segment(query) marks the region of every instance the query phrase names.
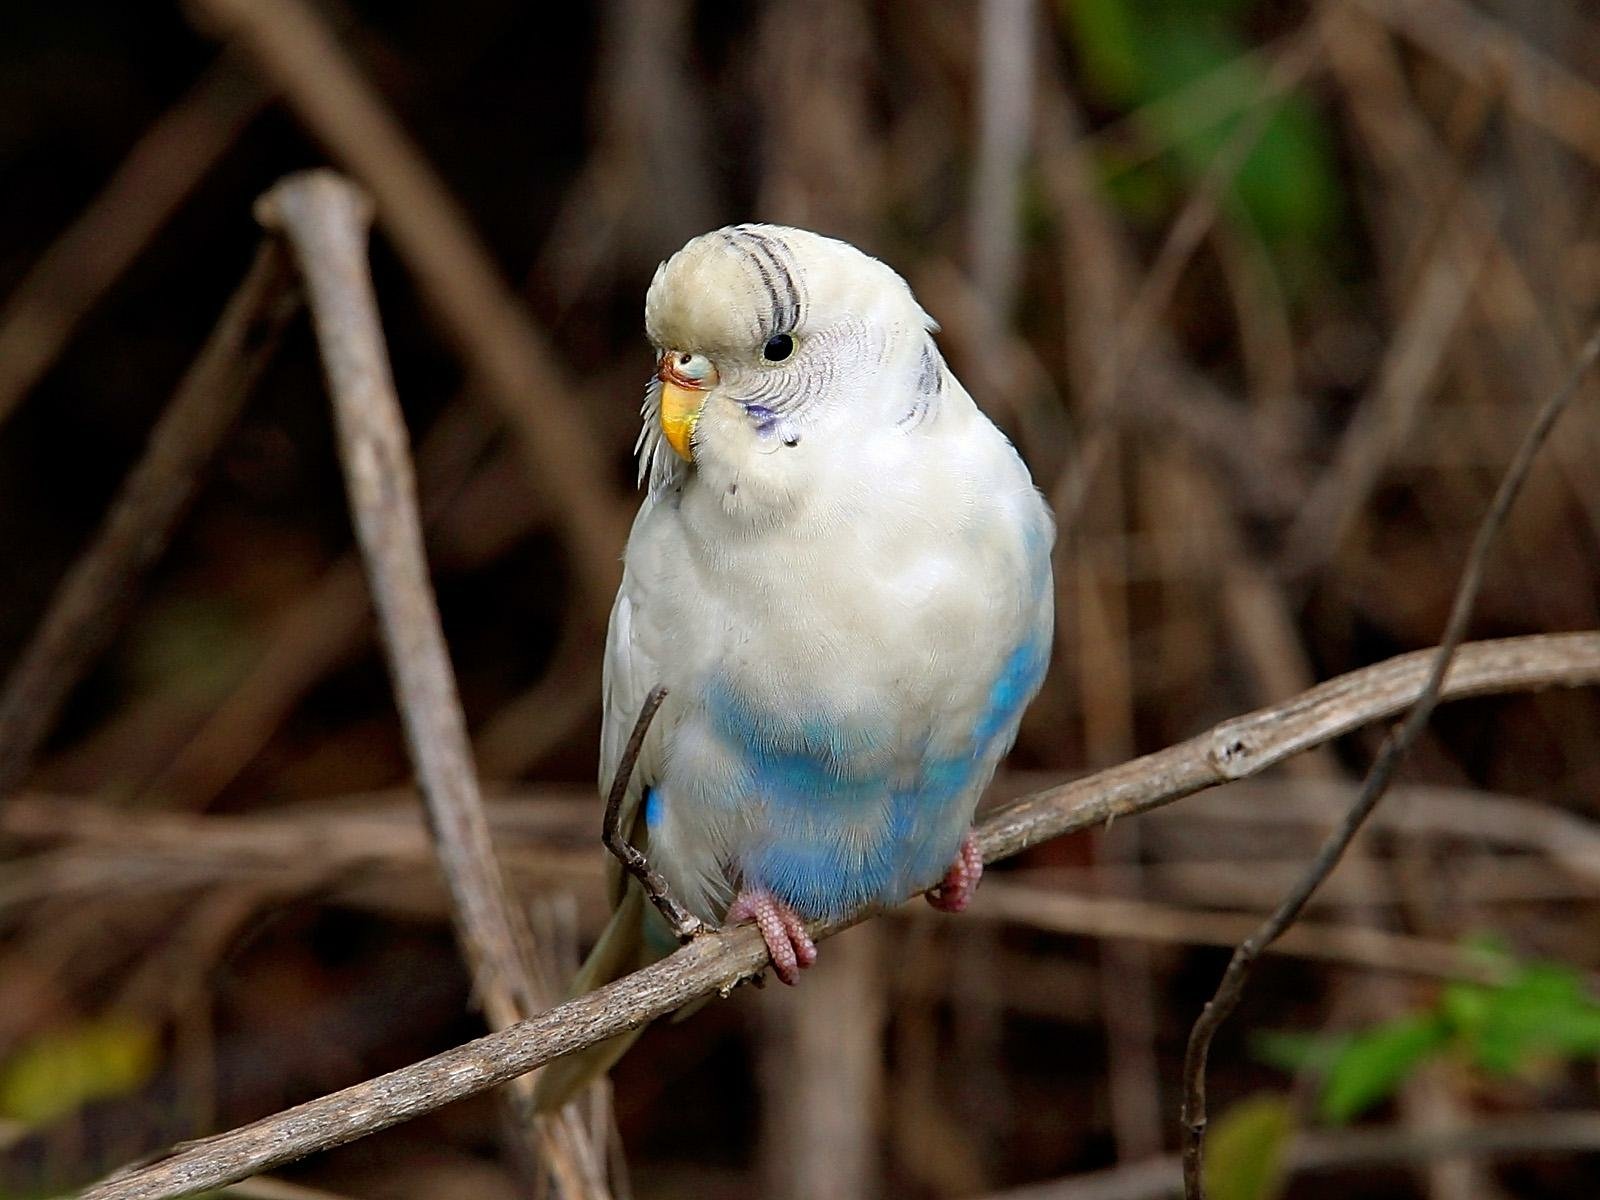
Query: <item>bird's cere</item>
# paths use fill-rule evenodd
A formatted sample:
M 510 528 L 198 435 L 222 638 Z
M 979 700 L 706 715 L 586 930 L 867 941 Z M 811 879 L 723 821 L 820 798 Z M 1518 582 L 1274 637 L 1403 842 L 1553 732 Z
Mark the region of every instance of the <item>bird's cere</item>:
M 717 370 L 706 356 L 688 352 L 669 350 L 662 353 L 658 366 L 658 377 L 661 381 L 660 422 L 663 434 L 674 451 L 687 462 L 693 459 L 692 436 L 709 389 L 717 383 Z

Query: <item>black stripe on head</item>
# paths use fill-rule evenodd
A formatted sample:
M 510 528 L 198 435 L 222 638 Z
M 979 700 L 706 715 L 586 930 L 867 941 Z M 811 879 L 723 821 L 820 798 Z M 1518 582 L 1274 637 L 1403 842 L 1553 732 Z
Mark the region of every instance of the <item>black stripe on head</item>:
M 744 240 L 744 254 L 755 264 L 773 304 L 771 324 L 765 334 L 787 333 L 795 328 L 800 317 L 800 297 L 795 289 L 794 275 L 787 264 L 782 243 L 750 226 L 738 226 L 738 233 Z
M 804 305 L 795 277 L 794 255 L 784 240 L 749 226 L 738 226 L 746 236 L 766 252 L 766 257 L 781 281 L 784 292 L 784 307 L 780 318 L 772 333 L 792 333 L 800 322 L 800 311 Z
M 745 243 L 740 238 L 750 238 L 747 228 L 739 227 L 733 230 L 723 230 L 723 237 L 729 246 L 737 250 L 754 265 L 768 294 L 771 307 L 771 326 L 763 324 L 758 316 L 756 323 L 757 341 L 763 341 L 777 331 L 782 314 L 782 310 L 769 259 Z

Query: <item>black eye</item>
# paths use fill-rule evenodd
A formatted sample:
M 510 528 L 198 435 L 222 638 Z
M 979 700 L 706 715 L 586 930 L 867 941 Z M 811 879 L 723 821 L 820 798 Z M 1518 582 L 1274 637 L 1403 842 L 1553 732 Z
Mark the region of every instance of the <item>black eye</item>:
M 792 354 L 794 350 L 794 340 L 790 334 L 781 333 L 773 336 L 765 344 L 762 351 L 764 358 L 768 361 L 776 363 L 787 360 Z

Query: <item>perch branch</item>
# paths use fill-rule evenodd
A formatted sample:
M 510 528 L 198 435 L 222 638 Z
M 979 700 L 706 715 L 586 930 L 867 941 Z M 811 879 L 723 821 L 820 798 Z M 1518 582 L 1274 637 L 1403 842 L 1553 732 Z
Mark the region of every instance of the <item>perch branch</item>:
M 157 559 L 194 493 L 202 471 L 232 425 L 299 300 L 284 258 L 274 244 L 264 244 L 154 429 L 142 458 L 128 475 L 95 538 L 59 585 L 39 628 L 0 692 L 0 799 L 21 783 L 68 692 L 115 632 L 118 617 L 143 574 Z
M 646 896 L 666 920 L 681 943 L 705 932 L 705 925 L 685 909 L 672 894 L 666 880 L 650 864 L 645 855 L 629 842 L 621 827 L 621 807 L 649 727 L 667 693 L 666 688 L 657 686 L 647 696 L 613 778 L 604 815 L 602 839 L 605 846 L 639 882 Z
M 277 1113 L 238 1129 L 179 1147 L 168 1158 L 120 1173 L 86 1191 L 84 1200 L 163 1200 L 213 1188 L 379 1131 L 495 1086 L 555 1059 L 633 1029 L 699 998 L 727 989 L 765 968 L 768 953 L 758 931 L 747 925 L 695 939 L 666 959 L 517 1025 L 384 1075 Z M 1164 805 L 1207 788 L 1253 776 L 1285 759 L 1403 710 L 1422 692 L 1435 656 L 1424 650 L 1335 678 L 1284 703 L 1230 720 L 1185 742 L 1023 798 L 987 818 L 975 832 L 986 861 L 999 861 L 1046 840 Z M 1444 679 L 1445 699 L 1600 683 L 1600 631 L 1486 641 L 1461 647 Z M 808 926 L 814 938 L 826 937 L 866 918 L 866 912 Z
M 1402 721 L 1383 742 L 1358 795 L 1339 824 L 1323 842 L 1309 868 L 1272 913 L 1236 949 L 1213 996 L 1193 1025 L 1184 1060 L 1182 1115 L 1184 1190 L 1187 1200 L 1204 1200 L 1203 1158 L 1206 1123 L 1206 1068 L 1211 1041 L 1241 1000 L 1252 967 L 1261 952 L 1292 925 L 1323 881 L 1330 875 L 1389 786 L 1401 762 L 1418 739 L 1443 696 L 1445 682 L 1470 620 L 1491 550 L 1545 440 L 1600 354 L 1599 328 L 1582 347 L 1565 380 L 1542 405 L 1506 471 L 1474 536 L 1438 649 L 1427 652 L 1431 660 L 1424 685 Z
M 263 224 L 283 234 L 302 273 L 333 404 L 340 451 L 358 542 L 373 595 L 409 751 L 430 819 L 436 853 L 452 897 L 458 933 L 491 1026 L 503 1029 L 543 1009 L 554 993 L 532 954 L 531 932 L 510 897 L 492 843 L 426 561 L 409 444 L 389 367 L 367 260 L 370 202 L 356 186 L 330 171 L 291 175 L 263 196 L 257 208 Z M 598 1162 L 575 1126 L 559 1117 L 534 1122 L 554 1169 L 568 1195 L 603 1195 Z M 522 1123 L 534 1121 L 526 1079 L 516 1089 Z

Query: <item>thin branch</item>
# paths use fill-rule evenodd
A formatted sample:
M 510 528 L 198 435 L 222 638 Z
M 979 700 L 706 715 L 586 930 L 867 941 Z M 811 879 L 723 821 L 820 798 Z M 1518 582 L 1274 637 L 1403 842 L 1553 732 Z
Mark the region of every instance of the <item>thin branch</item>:
M 262 637 L 260 653 L 162 769 L 146 790 L 199 808 L 225 788 L 258 755 L 302 697 L 334 667 L 364 651 L 372 639 L 371 604 L 357 554 L 349 552 L 327 567 L 319 578 L 275 616 Z M 461 571 L 482 563 L 541 519 L 537 506 L 506 501 L 507 485 L 521 490 L 521 481 L 508 478 L 523 469 L 503 452 L 478 471 L 460 461 L 452 447 L 463 420 L 480 420 L 475 412 L 452 404 L 421 440 L 415 453 L 426 545 L 438 572 Z M 567 679 L 563 691 L 568 712 L 598 704 L 599 685 L 586 689 Z M 480 773 L 503 778 L 521 773 L 486 762 L 479 751 Z M 492 492 L 494 504 L 479 502 Z M 430 512 L 429 496 L 437 499 Z
M 437 854 L 454 902 L 458 933 L 491 1025 L 502 1029 L 545 1008 L 555 991 L 540 975 L 525 920 L 511 899 L 492 843 L 426 561 L 409 444 L 385 349 L 365 250 L 372 207 L 358 187 L 330 171 L 291 175 L 263 196 L 257 207 L 262 223 L 284 234 L 303 276 L 333 403 L 341 457 L 358 540 L 378 615 L 409 752 L 428 811 Z M 554 1168 L 569 1194 L 603 1195 L 599 1164 L 576 1126 L 559 1118 L 536 1123 Z M 525 1080 L 518 1088 L 523 1125 L 533 1119 Z
M 1107 455 L 1120 414 L 1115 410 L 1119 396 L 1128 392 L 1134 364 L 1155 350 L 1155 358 L 1164 357 L 1158 324 L 1190 260 L 1218 215 L 1227 193 L 1257 145 L 1284 96 L 1296 88 L 1319 63 L 1323 48 L 1310 25 L 1292 37 L 1283 53 L 1274 60 L 1258 93 L 1172 222 L 1149 273 L 1115 319 L 1110 340 L 1097 345 L 1083 406 L 1084 426 L 1078 452 L 1050 489 L 1051 506 L 1061 527 L 1073 527 L 1093 481 Z
M 668 923 L 681 943 L 706 932 L 706 926 L 676 900 L 663 876 L 652 867 L 645 855 L 629 842 L 621 824 L 621 808 L 649 727 L 667 693 L 667 688 L 658 686 L 647 695 L 620 760 L 610 788 L 603 820 L 602 842 L 639 883 L 647 897 Z
M 151 434 L 143 456 L 125 480 L 94 540 L 61 582 L 34 637 L 0 690 L 0 798 L 22 783 L 67 694 L 116 632 L 119 618 L 142 577 L 158 557 L 195 492 L 203 469 L 227 434 L 300 301 L 285 260 L 274 244 L 264 244 Z
M 1477 229 L 1470 238 L 1440 237 L 1434 254 L 1410 294 L 1372 388 L 1361 398 L 1326 471 L 1315 483 L 1285 537 L 1280 571 L 1289 578 L 1304 578 L 1336 555 L 1396 454 L 1416 430 L 1475 294 L 1478 279 L 1491 258 L 1492 242 L 1487 229 Z M 1453 205 L 1443 219 L 1454 219 Z
M 694 940 L 666 959 L 509 1028 L 396 1071 L 283 1111 L 238 1129 L 180 1147 L 167 1159 L 121 1173 L 85 1192 L 85 1200 L 163 1200 L 219 1186 L 373 1133 L 489 1089 L 558 1058 L 618 1035 L 761 972 L 767 964 L 767 948 L 754 927 L 741 926 Z M 1423 650 L 1339 677 L 1278 705 L 1231 720 L 1184 742 L 1069 783 L 1025 797 L 985 820 L 975 832 L 986 861 L 995 862 L 1046 840 L 1164 805 L 1200 790 L 1254 775 L 1291 756 L 1401 711 L 1422 692 L 1437 655 Z M 1445 698 L 1600 684 L 1600 631 L 1486 641 L 1465 646 L 1455 656 L 1440 693 Z M 867 918 L 865 912 L 808 926 L 819 940 Z
M 1441 699 L 1447 677 L 1473 611 L 1491 550 L 1544 442 L 1600 354 L 1600 331 L 1598 327 L 1579 353 L 1565 381 L 1541 407 L 1511 462 L 1473 539 L 1439 647 L 1430 653 L 1432 660 L 1424 687 L 1399 726 L 1385 739 L 1358 795 L 1338 827 L 1326 838 L 1303 877 L 1261 925 L 1236 950 L 1216 990 L 1192 1028 L 1184 1061 L 1182 1106 L 1184 1187 L 1187 1200 L 1204 1200 L 1203 1159 L 1206 1122 L 1206 1068 L 1210 1046 L 1218 1029 L 1238 1006 L 1255 959 L 1296 920 L 1316 889 L 1330 874 L 1388 788 L 1399 765 L 1420 736 Z
M 1450 0 L 1356 0 L 1361 6 L 1469 81 L 1485 89 L 1504 85 L 1508 105 L 1523 119 L 1543 129 L 1593 164 L 1600 165 L 1600 92 L 1591 83 L 1476 8 Z

